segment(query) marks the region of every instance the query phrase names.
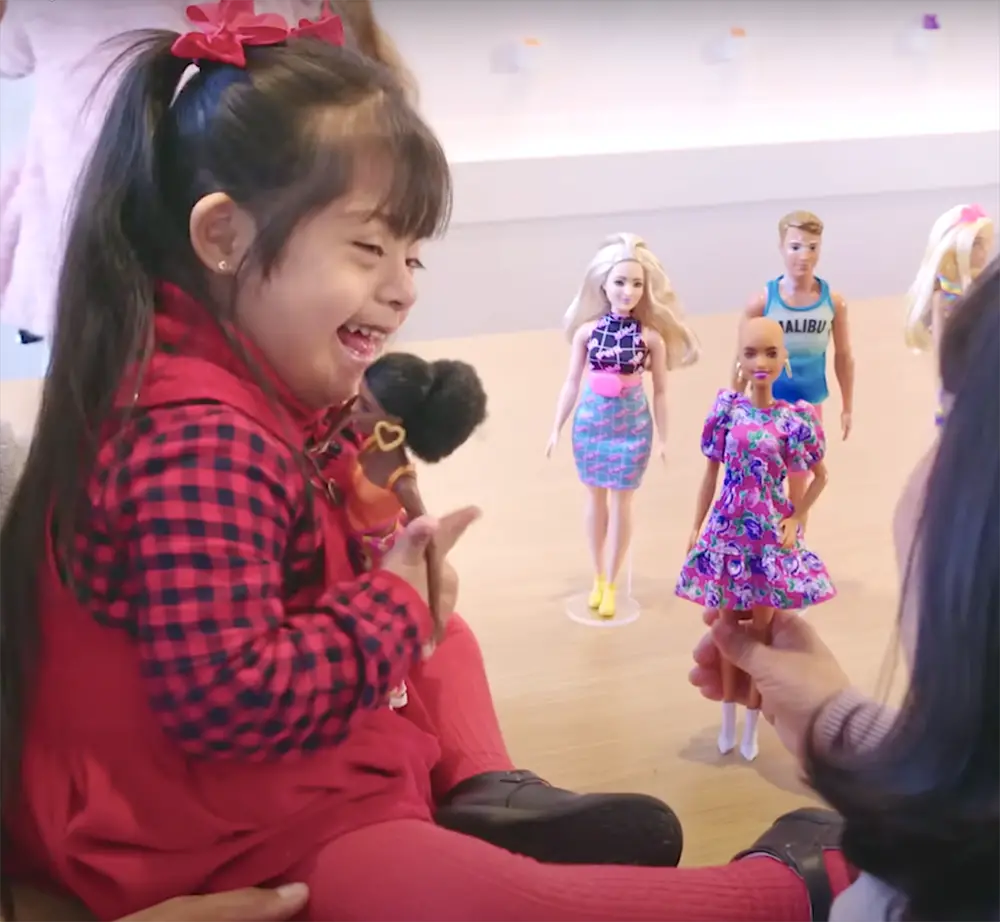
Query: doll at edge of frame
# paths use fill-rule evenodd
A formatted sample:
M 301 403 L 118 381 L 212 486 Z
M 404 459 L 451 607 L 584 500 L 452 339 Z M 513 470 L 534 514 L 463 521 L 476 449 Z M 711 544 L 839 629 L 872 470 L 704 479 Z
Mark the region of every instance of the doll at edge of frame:
M 956 205 L 939 217 L 932 227 L 922 263 L 908 293 L 905 329 L 905 342 L 913 351 L 922 352 L 931 349 L 935 358 L 934 367 L 938 368 L 937 355 L 942 333 L 955 301 L 975 280 L 989 261 L 995 242 L 994 222 L 979 204 Z M 946 396 L 939 390 L 939 402 L 934 422 L 940 427 L 946 415 Z
M 564 329 L 572 345 L 568 373 L 558 399 L 554 424 L 545 454 L 550 456 L 573 409 L 572 449 L 579 478 L 588 490 L 586 525 L 595 578 L 588 602 L 601 618 L 610 619 L 616 615 L 616 581 L 631 540 L 631 505 L 656 442 L 656 455 L 664 460 L 667 410 L 666 382 L 668 370 L 693 364 L 700 354 L 696 337 L 682 320 L 681 309 L 663 266 L 639 236 L 621 232 L 606 239 L 587 268 L 582 286 L 564 315 Z M 653 397 L 651 414 L 643 385 L 643 371 L 651 371 Z
M 752 318 L 741 325 L 739 357 L 750 384 L 749 395 L 729 389 L 720 391 L 707 417 L 701 437 L 701 450 L 708 461 L 698 495 L 688 552 L 677 582 L 676 595 L 704 608 L 719 609 L 723 617 L 745 623 L 745 628 L 767 643 L 774 610 L 794 610 L 828 601 L 837 593 L 821 560 L 805 546 L 802 535 L 804 518 L 826 486 L 825 437 L 815 408 L 806 401 L 792 403 L 775 397 L 774 385 L 788 357 L 780 324 L 771 318 Z M 736 666 L 723 662 L 722 725 L 718 740 L 719 751 L 725 755 L 736 746 Z M 757 727 L 760 702 L 758 694 L 748 707 L 740 752 L 748 762 L 758 755 Z M 724 468 L 722 489 L 713 504 L 720 467 Z

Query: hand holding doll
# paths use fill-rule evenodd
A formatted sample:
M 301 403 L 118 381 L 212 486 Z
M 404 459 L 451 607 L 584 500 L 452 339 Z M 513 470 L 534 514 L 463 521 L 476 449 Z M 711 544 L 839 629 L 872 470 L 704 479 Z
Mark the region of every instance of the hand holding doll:
M 447 615 L 454 609 L 458 582 L 456 573 L 443 559 L 480 512 L 469 506 L 437 520 L 428 515 L 417 485 L 416 472 L 409 459 L 409 451 L 426 463 L 434 463 L 447 457 L 464 444 L 486 417 L 486 394 L 476 371 L 466 363 L 444 360 L 429 363 L 413 354 L 390 353 L 370 367 L 348 421 L 363 440 L 358 466 L 346 505 L 349 522 L 361 541 L 367 564 L 384 566 L 406 579 L 425 597 L 434 619 L 437 640 L 443 631 Z

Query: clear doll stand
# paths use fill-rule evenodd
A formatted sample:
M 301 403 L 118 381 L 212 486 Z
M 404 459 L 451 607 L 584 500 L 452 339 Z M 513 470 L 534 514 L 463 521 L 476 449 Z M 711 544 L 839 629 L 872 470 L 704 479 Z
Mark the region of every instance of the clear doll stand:
M 637 621 L 641 614 L 641 607 L 632 595 L 633 585 L 633 568 L 632 553 L 630 548 L 627 559 L 624 592 L 618 591 L 616 602 L 616 615 L 612 618 L 602 618 L 588 604 L 590 591 L 571 596 L 567 599 L 566 614 L 570 620 L 587 627 L 602 629 L 611 629 L 624 627 Z

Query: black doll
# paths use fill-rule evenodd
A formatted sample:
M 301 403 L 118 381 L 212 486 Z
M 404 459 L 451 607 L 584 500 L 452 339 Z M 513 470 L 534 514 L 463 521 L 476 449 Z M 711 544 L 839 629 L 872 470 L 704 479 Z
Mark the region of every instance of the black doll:
M 427 361 L 408 353 L 389 353 L 368 368 L 361 390 L 346 421 L 361 439 L 359 462 L 345 500 L 348 521 L 362 547 L 366 565 L 371 567 L 388 550 L 402 521 L 426 514 L 409 453 L 428 464 L 447 458 L 467 440 L 486 417 L 486 394 L 477 372 L 467 363 L 450 360 Z M 441 562 L 432 541 L 428 549 L 428 604 L 439 632 L 443 624 L 440 600 Z

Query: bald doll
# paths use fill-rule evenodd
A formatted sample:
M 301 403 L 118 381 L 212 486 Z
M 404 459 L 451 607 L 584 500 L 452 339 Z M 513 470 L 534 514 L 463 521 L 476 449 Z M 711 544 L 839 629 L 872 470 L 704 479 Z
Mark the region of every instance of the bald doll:
M 700 446 L 707 460 L 686 558 L 677 583 L 676 594 L 704 608 L 719 609 L 726 618 L 745 623 L 746 629 L 767 641 L 774 610 L 798 610 L 829 600 L 836 592 L 822 561 L 804 545 L 802 520 L 827 484 L 824 430 L 812 406 L 804 401 L 792 403 L 774 397 L 774 383 L 785 366 L 787 355 L 782 327 L 771 318 L 747 318 L 740 330 L 739 363 L 750 388 L 746 394 L 729 389 L 720 391 L 706 420 Z M 736 669 L 730 664 L 723 669 L 723 716 L 717 747 L 724 755 L 736 748 Z M 757 726 L 761 701 L 758 694 L 749 705 L 740 751 L 746 761 L 758 755 Z M 712 505 L 722 465 L 726 468 L 720 495 Z

